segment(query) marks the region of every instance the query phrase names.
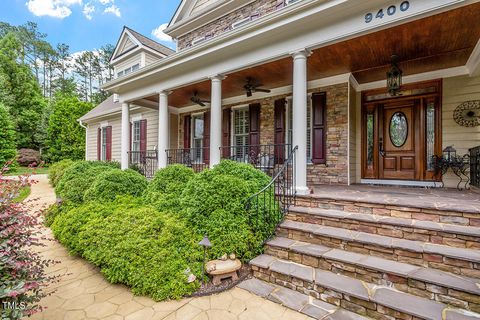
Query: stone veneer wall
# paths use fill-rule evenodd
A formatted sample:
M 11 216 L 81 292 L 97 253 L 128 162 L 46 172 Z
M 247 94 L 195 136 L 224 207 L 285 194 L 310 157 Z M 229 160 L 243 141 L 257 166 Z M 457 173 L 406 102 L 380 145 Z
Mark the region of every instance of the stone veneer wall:
M 347 83 L 312 89 L 308 92 L 327 92 L 327 163 L 315 165 L 309 164 L 307 168 L 307 182 L 309 186 L 324 184 L 348 184 L 348 118 L 348 83 Z M 260 114 L 260 140 L 261 144 L 274 144 L 274 104 L 275 100 L 291 96 L 291 93 L 281 95 L 223 106 L 223 108 L 227 108 L 255 103 L 261 103 Z M 179 118 L 179 147 L 183 148 L 183 123 L 185 116 L 191 113 L 182 113 Z M 192 113 L 202 112 L 203 111 L 196 111 Z
M 215 37 L 231 30 L 231 24 L 242 19 L 255 15 L 255 18 L 262 16 L 274 11 L 279 7 L 279 8 L 283 7 L 284 0 L 258 0 L 246 5 L 239 9 L 221 17 L 218 19 L 191 32 L 181 36 L 177 40 L 177 47 L 179 51 L 192 46 L 192 41 L 200 37 L 207 36 L 210 38 Z

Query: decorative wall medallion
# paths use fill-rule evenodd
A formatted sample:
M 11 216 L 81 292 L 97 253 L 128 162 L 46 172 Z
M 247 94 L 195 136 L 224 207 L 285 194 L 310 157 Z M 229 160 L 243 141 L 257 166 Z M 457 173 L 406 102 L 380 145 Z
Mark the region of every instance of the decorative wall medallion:
M 453 115 L 455 122 L 461 126 L 468 127 L 474 127 L 480 125 L 480 100 L 473 101 L 468 101 L 464 102 L 457 107 L 454 111 Z

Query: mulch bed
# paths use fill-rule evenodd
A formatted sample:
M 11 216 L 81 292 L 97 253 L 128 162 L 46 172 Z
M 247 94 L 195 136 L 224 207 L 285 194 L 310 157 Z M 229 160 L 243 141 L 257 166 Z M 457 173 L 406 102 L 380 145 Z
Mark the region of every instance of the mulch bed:
M 250 277 L 251 273 L 251 269 L 250 269 L 249 265 L 245 264 L 238 270 L 238 281 L 232 281 L 231 278 L 222 280 L 220 285 L 213 285 L 211 279 L 205 274 L 205 278 L 208 282 L 200 287 L 196 292 L 188 297 L 197 297 L 206 296 L 219 293 L 230 289 L 237 285 L 237 284 Z M 197 280 L 201 281 L 201 277 Z

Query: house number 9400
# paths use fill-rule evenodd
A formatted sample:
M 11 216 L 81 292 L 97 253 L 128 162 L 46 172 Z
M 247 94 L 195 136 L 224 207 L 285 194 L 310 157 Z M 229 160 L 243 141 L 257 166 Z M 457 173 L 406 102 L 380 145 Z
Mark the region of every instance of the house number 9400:
M 376 14 L 370 12 L 365 15 L 365 23 L 369 23 L 373 21 L 375 19 L 383 19 L 385 15 L 390 16 L 394 16 L 398 11 L 403 12 L 409 10 L 410 6 L 410 2 L 408 1 L 403 1 L 397 9 L 397 5 L 392 5 L 385 9 L 383 8 L 379 10 Z

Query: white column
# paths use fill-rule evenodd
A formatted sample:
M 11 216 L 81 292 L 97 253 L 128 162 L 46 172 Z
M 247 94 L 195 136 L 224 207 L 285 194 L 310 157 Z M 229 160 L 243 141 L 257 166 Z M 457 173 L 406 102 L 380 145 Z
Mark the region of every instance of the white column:
M 221 153 L 220 150 L 222 138 L 222 81 L 224 78 L 224 76 L 218 75 L 211 78 L 211 99 L 210 122 L 210 167 L 212 167 L 220 162 L 220 157 Z
M 129 103 L 122 103 L 121 126 L 121 169 L 123 170 L 128 169 L 129 163 L 129 157 L 128 153 L 130 149 L 129 147 L 130 139 L 130 122 L 129 107 Z
M 169 123 L 168 100 L 168 92 L 163 91 L 159 94 L 158 131 L 158 169 L 165 168 L 167 165 L 167 155 L 165 150 L 169 148 Z
M 306 155 L 307 139 L 306 122 L 307 124 L 307 58 L 310 54 L 310 51 L 303 49 L 292 54 L 293 60 L 293 98 L 292 102 L 293 108 L 293 135 L 292 137 L 293 147 L 298 146 L 298 149 L 296 153 L 296 167 L 295 174 L 296 190 L 298 194 L 306 194 L 310 191 L 307 186 L 307 159 Z

